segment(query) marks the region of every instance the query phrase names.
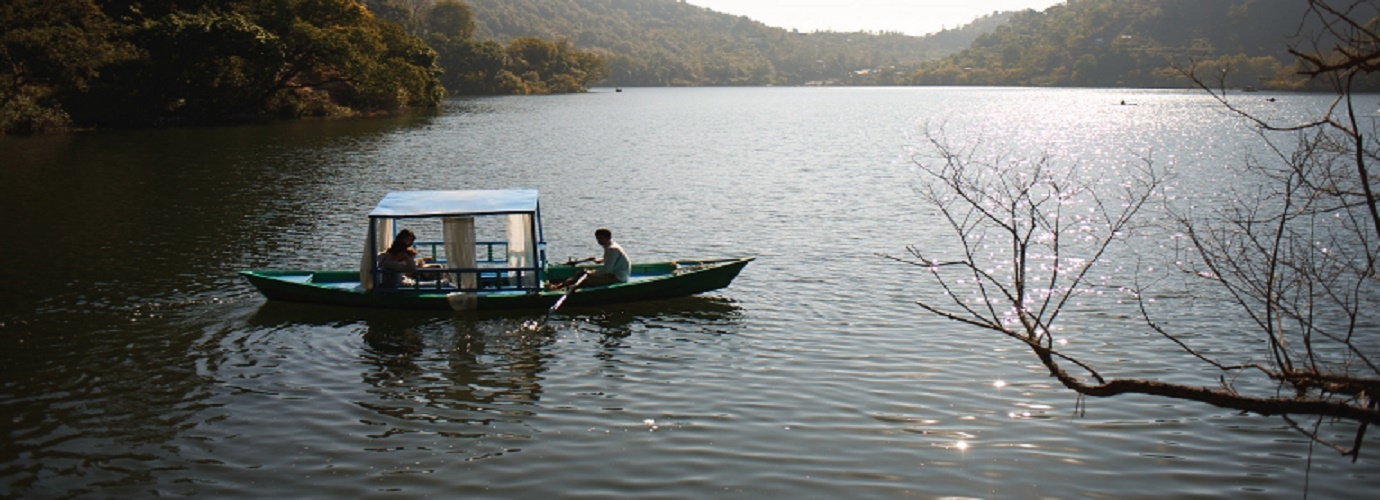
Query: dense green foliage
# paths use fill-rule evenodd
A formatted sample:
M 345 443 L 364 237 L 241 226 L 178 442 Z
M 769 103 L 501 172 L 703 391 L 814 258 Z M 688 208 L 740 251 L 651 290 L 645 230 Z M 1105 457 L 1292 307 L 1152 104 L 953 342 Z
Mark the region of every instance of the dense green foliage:
M 641 86 L 687 85 L 794 85 L 812 82 L 844 84 L 897 84 L 907 69 L 965 48 L 978 35 L 1004 22 L 1008 14 L 995 15 L 969 26 L 922 38 L 894 33 L 847 33 L 827 32 L 799 33 L 771 27 L 744 17 L 728 15 L 674 0 L 466 0 L 476 14 L 478 38 L 501 41 L 524 37 L 569 40 L 576 47 L 600 54 L 608 64 L 610 85 Z
M 577 50 L 568 39 L 553 41 L 534 36 L 520 37 L 508 41 L 506 46 L 494 40 L 479 40 L 474 37 L 477 27 L 472 7 L 457 0 L 368 0 L 364 3 L 382 17 L 408 29 L 425 40 L 439 54 L 439 63 L 443 70 L 442 81 L 447 90 L 460 94 L 536 94 L 580 92 L 607 76 L 608 70 L 603 58 L 590 51 Z
M 1182 87 L 1189 84 L 1179 69 L 1191 68 L 1217 86 L 1303 89 L 1310 82 L 1297 75 L 1295 59 L 1287 50 L 1293 45 L 1306 52 L 1331 49 L 1325 36 L 1316 48 L 1313 38 L 1325 30 L 1305 20 L 1306 1 L 1294 0 L 1072 0 L 1040 12 L 1020 12 L 1007 25 L 975 40 L 970 48 L 911 73 L 905 83 L 927 85 L 1095 86 Z M 1375 10 L 1365 2 L 1356 7 Z
M 526 94 L 582 91 L 598 81 L 613 85 L 967 85 L 1183 87 L 1182 67 L 1232 87 L 1299 89 L 1322 84 L 1299 76 L 1290 46 L 1324 55 L 1331 46 L 1322 26 L 1309 25 L 1302 0 L 1071 0 L 1042 12 L 995 13 L 969 25 L 923 37 L 889 33 L 792 32 L 673 0 L 225 0 L 214 2 L 178 2 L 174 0 L 6 0 L 0 10 L 0 132 L 23 132 L 83 127 L 216 122 L 273 117 L 356 115 L 436 106 L 447 90 L 460 94 Z M 1361 1 L 1353 18 L 1372 19 L 1375 6 Z M 1356 89 L 1376 90 L 1375 81 L 1362 81 Z
M 1298 76 L 1295 57 L 1286 50 L 1293 45 L 1308 53 L 1332 50 L 1324 29 L 1303 15 L 1308 3 L 1300 0 L 1071 0 L 1043 11 L 994 14 L 962 28 L 918 38 L 891 33 L 792 32 L 673 0 L 465 0 L 474 12 L 476 39 L 503 41 L 521 37 L 568 40 L 576 47 L 601 55 L 608 64 L 610 85 L 795 85 L 812 83 L 846 85 L 974 85 L 1183 87 L 1190 84 L 1181 70 L 1192 67 L 1197 75 L 1226 75 L 1222 85 L 1303 90 L 1326 83 Z M 1354 2 L 1355 18 L 1367 19 L 1376 8 L 1371 1 Z M 395 0 L 426 5 L 433 0 Z
M 135 57 L 135 48 L 120 37 L 115 24 L 89 0 L 16 0 L 0 5 L 0 26 L 5 27 L 0 37 L 0 131 L 38 131 L 66 127 L 72 120 L 59 103 L 69 96 L 89 91 L 106 67 Z
M 0 24 L 6 28 L 0 39 L 0 130 L 15 132 L 81 127 L 220 122 L 273 116 L 296 117 L 386 112 L 409 107 L 436 107 L 443 95 L 435 51 L 394 24 L 380 20 L 353 0 L 230 0 L 203 3 L 166 0 L 10 0 L 0 5 Z

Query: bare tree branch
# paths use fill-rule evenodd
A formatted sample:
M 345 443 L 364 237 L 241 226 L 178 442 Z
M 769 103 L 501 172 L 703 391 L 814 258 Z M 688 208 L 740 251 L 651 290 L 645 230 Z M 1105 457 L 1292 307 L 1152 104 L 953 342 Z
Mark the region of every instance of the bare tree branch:
M 1022 341 L 1060 383 L 1083 397 L 1146 394 L 1283 417 L 1290 426 L 1311 439 L 1355 458 L 1370 424 L 1379 422 L 1380 367 L 1374 359 L 1380 346 L 1380 214 L 1369 164 L 1380 157 L 1380 150 L 1367 139 L 1380 133 L 1373 122 L 1364 130 L 1349 89 L 1357 77 L 1380 71 L 1380 36 L 1371 20 L 1376 6 L 1358 0 L 1347 3 L 1311 0 L 1302 26 L 1321 26 L 1320 32 L 1298 36 L 1312 47 L 1292 47 L 1303 67 L 1300 73 L 1336 84 L 1337 95 L 1316 118 L 1295 123 L 1270 123 L 1229 97 L 1222 74 L 1214 84 L 1199 77 L 1191 65 L 1182 73 L 1231 113 L 1255 128 L 1269 156 L 1247 159 L 1240 168 L 1242 182 L 1228 187 L 1229 195 L 1195 211 L 1165 206 L 1165 220 L 1145 226 L 1136 220 L 1167 179 L 1148 157 L 1114 192 L 1076 167 L 1057 167 L 1048 156 L 1030 162 L 977 156 L 980 143 L 963 150 L 949 146 L 938 131 L 925 131 L 933 157 L 916 159 L 922 182 L 915 192 L 936 211 L 954 237 L 952 251 L 907 247 L 913 259 L 886 258 L 922 268 L 943 295 L 924 297 L 916 303 L 926 312 Z M 1213 388 L 1146 379 L 1104 377 L 1094 360 L 1062 351 L 1055 327 L 1065 314 L 1076 314 L 1073 298 L 1110 284 L 1089 279 L 1128 234 L 1143 229 L 1159 234 L 1180 234 L 1188 245 L 1174 248 L 1176 267 L 1188 278 L 1176 300 L 1209 302 L 1215 311 L 1235 311 L 1241 321 L 1223 331 L 1179 333 L 1162 321 L 1137 268 L 1134 287 L 1129 287 L 1142 324 L 1208 373 L 1218 372 Z M 1205 335 L 1237 335 L 1256 350 L 1226 354 L 1241 361 L 1226 361 L 1193 344 Z M 1324 418 L 1358 424 L 1350 443 L 1331 443 L 1320 434 Z M 1086 372 L 1084 377 L 1068 373 L 1064 365 Z

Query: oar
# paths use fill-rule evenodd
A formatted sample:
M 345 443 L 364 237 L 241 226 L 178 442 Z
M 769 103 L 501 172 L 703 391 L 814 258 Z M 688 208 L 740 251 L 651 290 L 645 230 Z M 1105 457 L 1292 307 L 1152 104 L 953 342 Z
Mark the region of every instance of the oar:
M 588 273 L 582 273 L 580 277 L 573 284 L 568 287 L 566 291 L 555 303 L 548 311 L 547 315 L 543 321 L 543 325 L 547 323 L 552 313 L 556 311 L 575 290 L 589 275 Z

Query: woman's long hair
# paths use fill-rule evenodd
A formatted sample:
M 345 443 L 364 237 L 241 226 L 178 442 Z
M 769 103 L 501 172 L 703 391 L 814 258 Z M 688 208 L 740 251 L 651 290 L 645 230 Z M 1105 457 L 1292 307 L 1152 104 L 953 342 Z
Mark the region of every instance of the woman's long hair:
M 415 256 L 418 252 L 411 247 L 411 243 L 415 240 L 416 236 L 410 229 L 402 229 L 396 236 L 387 251 L 388 254 L 400 256 L 402 255 Z

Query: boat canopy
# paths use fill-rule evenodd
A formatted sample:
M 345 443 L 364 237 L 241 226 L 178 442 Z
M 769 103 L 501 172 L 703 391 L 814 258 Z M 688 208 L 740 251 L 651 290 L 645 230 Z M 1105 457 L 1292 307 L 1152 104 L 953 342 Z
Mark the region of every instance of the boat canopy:
M 538 191 L 534 189 L 502 189 L 494 190 L 403 191 L 388 192 L 369 215 L 369 228 L 360 265 L 360 283 L 365 290 L 373 290 L 376 284 L 384 283 L 395 291 L 402 291 L 398 285 L 413 281 L 381 270 L 379 254 L 391 245 L 402 219 L 438 219 L 443 241 L 415 241 L 418 246 L 426 245 L 430 251 L 425 253 L 434 265 L 423 274 L 433 277 L 425 290 L 435 291 L 444 290 L 473 304 L 474 294 L 482 289 L 488 291 L 540 291 L 545 265 L 544 244 L 541 231 Z M 476 217 L 493 217 L 501 219 L 502 239 L 492 238 L 483 241 L 476 238 Z M 414 283 L 413 292 L 424 292 L 422 285 Z
M 374 218 L 433 217 L 452 215 L 491 215 L 538 212 L 538 191 L 534 189 L 506 189 L 502 190 L 404 191 L 390 192 L 383 198 L 368 216 Z

